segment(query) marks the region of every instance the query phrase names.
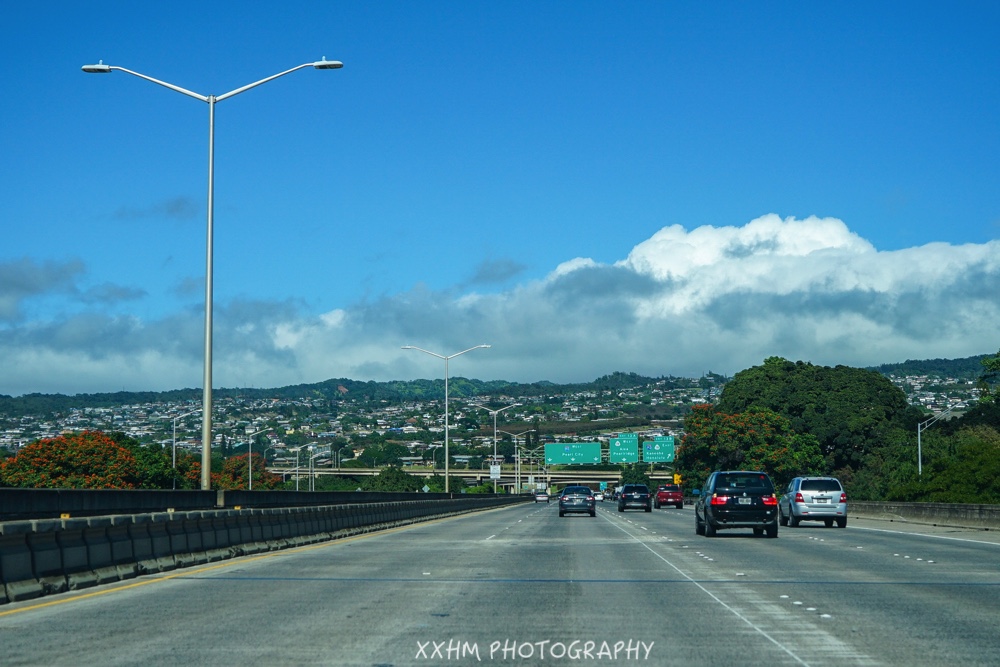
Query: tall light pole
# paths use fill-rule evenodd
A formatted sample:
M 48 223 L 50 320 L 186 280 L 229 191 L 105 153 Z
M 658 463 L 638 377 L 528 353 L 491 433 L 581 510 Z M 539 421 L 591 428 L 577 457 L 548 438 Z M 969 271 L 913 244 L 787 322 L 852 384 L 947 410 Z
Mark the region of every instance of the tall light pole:
M 932 425 L 937 421 L 943 418 L 952 412 L 958 405 L 951 407 L 944 411 L 922 422 L 918 423 L 917 428 L 918 460 L 918 477 L 922 475 L 922 462 L 921 439 L 921 433 Z
M 496 410 L 492 410 L 484 407 L 483 409 L 492 414 L 494 423 L 494 429 L 493 446 L 494 444 L 493 460 L 492 464 L 496 464 L 497 454 L 497 415 L 501 412 L 510 408 L 520 406 L 520 403 L 515 403 Z M 497 494 L 497 479 L 494 479 L 494 494 Z
M 252 490 L 252 451 L 253 437 L 254 437 L 271 429 L 266 428 L 247 435 L 248 441 L 248 490 Z M 266 469 L 266 458 L 265 460 L 265 471 Z
M 515 473 L 516 479 L 516 487 L 519 494 L 521 491 L 521 455 L 517 439 L 521 435 L 538 430 L 533 428 L 520 432 L 516 434 L 501 430 L 500 433 L 504 433 L 511 436 L 514 440 L 516 451 Z
M 200 408 L 183 414 L 176 417 L 172 418 L 173 424 L 172 447 L 172 463 L 173 489 L 176 490 L 176 425 L 178 420 L 196 413 L 201 410 Z
M 95 65 L 86 65 L 81 68 L 85 73 L 109 73 L 113 71 L 122 71 L 209 104 L 208 171 L 207 228 L 204 351 L 202 454 L 201 489 L 210 490 L 210 479 L 212 432 L 212 381 L 213 291 L 213 242 L 214 188 L 214 132 L 216 103 L 303 68 L 310 67 L 317 69 L 338 69 L 344 67 L 340 61 L 327 61 L 324 56 L 323 60 L 303 64 L 241 87 L 221 95 L 202 95 L 177 86 L 122 67 L 107 65 L 101 61 Z
M 476 349 L 485 348 L 491 348 L 490 344 L 481 344 L 447 356 L 435 353 L 415 346 L 409 345 L 402 346 L 402 349 L 412 349 L 420 351 L 445 361 L 445 492 L 450 493 L 449 461 L 449 360 Z

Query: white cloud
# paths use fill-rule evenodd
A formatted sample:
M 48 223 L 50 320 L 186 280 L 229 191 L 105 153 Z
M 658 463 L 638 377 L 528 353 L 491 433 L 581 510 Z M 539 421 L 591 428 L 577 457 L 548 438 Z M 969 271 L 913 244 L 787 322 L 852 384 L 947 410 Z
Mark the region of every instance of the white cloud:
M 524 283 L 501 293 L 434 292 L 424 287 L 315 315 L 296 302 L 216 303 L 215 385 L 271 387 L 342 377 L 371 381 L 443 376 L 442 360 L 400 347 L 410 343 L 446 356 L 484 342 L 494 346 L 451 360 L 450 374 L 484 379 L 580 381 L 618 370 L 653 375 L 699 375 L 707 371 L 733 373 L 775 355 L 822 364 L 871 365 L 917 358 L 960 357 L 995 351 L 1000 345 L 996 322 L 1000 320 L 1000 242 L 956 246 L 940 243 L 883 253 L 833 218 L 784 219 L 769 214 L 738 227 L 663 228 L 612 265 L 578 257 L 558 264 L 543 280 Z M 0 393 L 157 390 L 201 384 L 201 320 L 197 308 L 155 322 L 90 314 L 59 321 L 12 324 L 0 331 L 0 354 L 5 360 Z M 6 308 L 22 312 L 20 298 L 15 291 Z

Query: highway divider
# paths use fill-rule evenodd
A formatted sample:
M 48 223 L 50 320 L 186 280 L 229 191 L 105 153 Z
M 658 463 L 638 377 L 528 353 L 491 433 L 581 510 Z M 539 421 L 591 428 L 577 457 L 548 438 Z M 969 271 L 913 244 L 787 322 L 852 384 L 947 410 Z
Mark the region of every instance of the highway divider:
M 912 523 L 987 530 L 1000 530 L 1000 505 L 944 503 L 886 502 L 848 501 L 848 515 L 880 520 L 905 523 Z
M 505 506 L 530 500 L 524 496 L 465 496 L 431 500 L 422 495 L 415 500 L 299 507 L 272 507 L 181 511 L 55 519 L 42 519 L 0 522 L 0 604 L 30 599 L 239 556 L 299 546 L 429 519 Z

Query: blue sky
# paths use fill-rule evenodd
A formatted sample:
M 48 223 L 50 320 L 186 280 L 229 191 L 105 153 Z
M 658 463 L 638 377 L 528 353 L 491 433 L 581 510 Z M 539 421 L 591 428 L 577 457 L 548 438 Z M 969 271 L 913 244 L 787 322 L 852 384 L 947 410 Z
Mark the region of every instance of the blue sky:
M 158 390 L 201 386 L 206 224 L 208 105 L 122 72 L 86 74 L 79 68 L 102 60 L 204 94 L 217 95 L 322 56 L 345 62 L 341 71 L 303 69 L 216 105 L 214 385 L 272 387 L 342 377 L 369 381 L 442 376 L 441 360 L 400 347 L 412 344 L 446 356 L 484 342 L 493 346 L 450 361 L 451 375 L 521 381 L 587 381 L 609 372 L 696 376 L 708 371 L 732 374 L 774 355 L 821 364 L 864 365 L 995 352 L 1000 346 L 1000 123 L 1000 4 L 989 2 L 932 3 L 430 2 L 13 3 L 5 5 L 0 137 L 4 184 L 0 201 L 0 394 Z

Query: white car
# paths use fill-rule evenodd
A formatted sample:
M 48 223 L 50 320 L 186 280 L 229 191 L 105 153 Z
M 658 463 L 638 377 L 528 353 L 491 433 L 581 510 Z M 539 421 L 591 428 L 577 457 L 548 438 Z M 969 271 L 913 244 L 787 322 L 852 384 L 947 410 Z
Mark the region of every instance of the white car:
M 602 491 L 598 490 L 594 492 L 595 501 L 599 501 L 603 502 L 604 500 L 604 495 Z

